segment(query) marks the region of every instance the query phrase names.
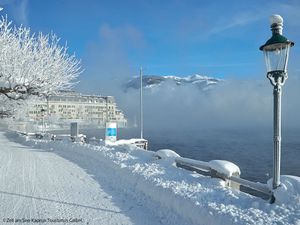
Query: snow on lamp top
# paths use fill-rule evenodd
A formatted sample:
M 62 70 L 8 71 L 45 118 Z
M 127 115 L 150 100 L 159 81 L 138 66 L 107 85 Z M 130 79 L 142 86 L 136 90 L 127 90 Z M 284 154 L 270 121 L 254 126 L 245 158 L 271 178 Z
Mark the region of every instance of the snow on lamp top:
M 271 25 L 275 23 L 278 24 L 283 24 L 283 18 L 279 15 L 273 14 L 275 15 L 271 15 L 270 17 L 270 21 Z
M 271 28 L 274 33 L 275 30 L 275 32 L 280 34 L 281 35 L 282 35 L 283 23 L 283 18 L 279 15 L 275 14 L 271 16 L 270 17 Z

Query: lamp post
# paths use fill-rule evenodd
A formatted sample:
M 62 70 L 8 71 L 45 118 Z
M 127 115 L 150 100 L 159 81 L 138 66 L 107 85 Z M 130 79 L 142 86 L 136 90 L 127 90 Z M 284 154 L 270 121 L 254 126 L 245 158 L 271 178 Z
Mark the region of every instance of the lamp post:
M 143 71 L 141 66 L 140 71 L 140 138 L 143 139 Z
M 271 25 L 272 37 L 263 45 L 259 48 L 264 52 L 265 61 L 267 69 L 267 77 L 270 81 L 274 88 L 273 90 L 274 102 L 273 116 L 274 142 L 273 165 L 273 181 L 272 186 L 275 190 L 280 184 L 280 168 L 281 146 L 281 98 L 282 88 L 285 82 L 288 77 L 287 72 L 287 66 L 290 48 L 295 44 L 282 35 L 283 23 L 283 18 L 279 15 L 272 15 L 270 18 Z
M 45 117 L 44 119 L 46 110 L 43 108 L 41 109 L 42 123 L 42 133 L 46 132 L 45 131 Z

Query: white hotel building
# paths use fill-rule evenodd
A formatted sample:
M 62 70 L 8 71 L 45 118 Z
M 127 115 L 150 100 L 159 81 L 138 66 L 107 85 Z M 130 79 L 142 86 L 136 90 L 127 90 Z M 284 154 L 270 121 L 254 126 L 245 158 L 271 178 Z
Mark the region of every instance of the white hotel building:
M 36 121 L 42 120 L 44 116 L 44 118 L 55 118 L 61 121 L 68 122 L 78 122 L 82 124 L 91 124 L 100 127 L 104 127 L 106 122 L 116 122 L 118 125 L 118 127 L 127 127 L 127 120 L 121 110 L 118 109 L 114 98 L 115 97 L 109 96 L 84 95 L 79 93 L 73 92 L 63 92 L 49 96 L 44 102 L 40 102 L 36 104 L 32 105 L 28 111 L 28 117 Z

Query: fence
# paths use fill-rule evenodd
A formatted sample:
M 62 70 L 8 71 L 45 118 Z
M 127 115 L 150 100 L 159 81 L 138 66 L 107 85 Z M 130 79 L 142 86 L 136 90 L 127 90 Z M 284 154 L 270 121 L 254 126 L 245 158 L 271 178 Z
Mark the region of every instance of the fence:
M 185 158 L 179 156 L 175 153 L 173 156 L 176 166 L 192 171 L 195 171 L 206 176 L 214 177 L 219 178 L 225 181 L 226 186 L 243 191 L 252 195 L 273 201 L 272 191 L 270 189 L 267 184 L 257 182 L 253 182 L 242 178 L 240 178 L 240 171 L 238 167 L 234 164 L 230 162 L 221 160 L 214 160 L 207 162 Z M 158 158 L 163 158 L 163 154 L 157 153 L 154 155 Z

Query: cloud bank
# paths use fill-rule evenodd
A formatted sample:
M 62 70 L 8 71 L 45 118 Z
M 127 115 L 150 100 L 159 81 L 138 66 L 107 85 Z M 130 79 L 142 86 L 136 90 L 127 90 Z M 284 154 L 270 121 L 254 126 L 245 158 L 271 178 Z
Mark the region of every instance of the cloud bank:
M 166 82 L 158 87 L 144 89 L 144 111 L 145 129 L 177 129 L 220 128 L 263 128 L 272 126 L 273 116 L 273 88 L 267 78 L 260 80 L 225 80 L 208 90 L 204 91 L 193 85 L 178 86 L 172 82 Z M 129 89 L 126 93 L 122 87 L 130 73 L 123 73 L 120 71 L 114 71 L 115 76 L 99 80 L 95 83 L 91 84 L 89 91 L 92 91 L 92 86 L 97 87 L 93 92 L 95 94 L 112 95 L 116 97 L 118 106 L 122 109 L 128 118 L 131 125 L 139 118 L 139 90 L 133 89 Z M 300 126 L 300 121 L 298 115 L 300 108 L 300 104 L 298 98 L 300 95 L 299 85 L 300 81 L 299 77 L 294 77 L 287 80 L 286 84 L 283 89 L 282 105 L 283 127 L 288 126 Z

